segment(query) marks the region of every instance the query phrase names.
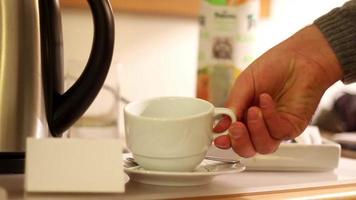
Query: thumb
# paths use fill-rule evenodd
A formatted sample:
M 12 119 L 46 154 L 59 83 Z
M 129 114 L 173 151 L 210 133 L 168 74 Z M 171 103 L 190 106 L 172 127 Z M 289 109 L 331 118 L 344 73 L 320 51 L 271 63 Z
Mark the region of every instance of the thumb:
M 234 111 L 238 120 L 242 120 L 244 112 L 246 111 L 251 104 L 254 98 L 254 94 L 255 92 L 253 76 L 252 72 L 253 71 L 248 68 L 247 68 L 239 75 L 234 84 L 230 92 L 230 93 L 226 106 Z

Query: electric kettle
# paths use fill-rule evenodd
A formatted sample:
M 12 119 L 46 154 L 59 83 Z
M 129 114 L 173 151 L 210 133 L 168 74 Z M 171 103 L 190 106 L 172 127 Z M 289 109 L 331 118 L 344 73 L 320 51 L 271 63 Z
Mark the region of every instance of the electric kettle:
M 87 63 L 80 77 L 67 91 L 63 91 L 63 75 L 62 64 L 63 64 L 61 19 L 58 0 L 0 0 L 0 172 L 21 172 L 23 168 L 23 160 L 25 156 L 25 142 L 27 137 L 41 138 L 46 137 L 59 137 L 85 112 L 100 90 L 104 82 L 110 66 L 113 52 L 114 38 L 114 24 L 111 6 L 108 0 L 88 0 L 94 24 L 94 34 L 91 52 Z

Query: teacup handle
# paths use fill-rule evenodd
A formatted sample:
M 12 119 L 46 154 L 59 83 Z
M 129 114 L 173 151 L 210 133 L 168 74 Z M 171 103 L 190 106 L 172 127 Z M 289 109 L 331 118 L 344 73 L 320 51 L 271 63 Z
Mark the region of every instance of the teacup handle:
M 232 123 L 235 122 L 236 122 L 236 117 L 234 112 L 230 109 L 229 108 L 217 107 L 216 109 L 215 107 L 214 114 L 214 118 L 220 115 L 226 115 L 230 117 Z M 218 136 L 228 134 L 228 130 L 225 131 L 221 133 L 215 133 L 213 137 L 213 139 L 217 138 Z

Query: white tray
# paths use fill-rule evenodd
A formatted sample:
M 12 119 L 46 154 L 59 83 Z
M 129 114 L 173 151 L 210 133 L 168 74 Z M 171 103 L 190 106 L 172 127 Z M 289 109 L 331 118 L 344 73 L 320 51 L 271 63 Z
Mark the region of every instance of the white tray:
M 266 155 L 261 155 L 259 154 L 251 158 L 246 159 L 240 157 L 232 150 L 222 150 L 212 146 L 209 150 L 208 155 L 211 156 L 221 157 L 227 159 L 237 159 L 242 161 L 245 165 L 247 170 L 279 171 L 323 171 L 332 170 L 338 166 L 341 150 L 340 145 L 324 138 L 322 138 L 322 144 L 309 144 L 287 143 L 282 143 L 276 152 Z

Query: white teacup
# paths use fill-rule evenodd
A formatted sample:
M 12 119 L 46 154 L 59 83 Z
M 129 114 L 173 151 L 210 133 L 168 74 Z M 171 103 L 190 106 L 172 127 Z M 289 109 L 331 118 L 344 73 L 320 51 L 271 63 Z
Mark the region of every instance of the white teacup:
M 197 167 L 203 160 L 214 137 L 212 129 L 216 117 L 223 114 L 230 116 L 232 121 L 236 121 L 235 114 L 229 108 L 216 108 L 209 102 L 201 99 L 188 97 L 160 97 L 131 103 L 125 106 L 124 113 L 126 141 L 128 146 L 132 153 L 135 160 L 139 165 L 148 170 L 169 171 L 190 171 Z

